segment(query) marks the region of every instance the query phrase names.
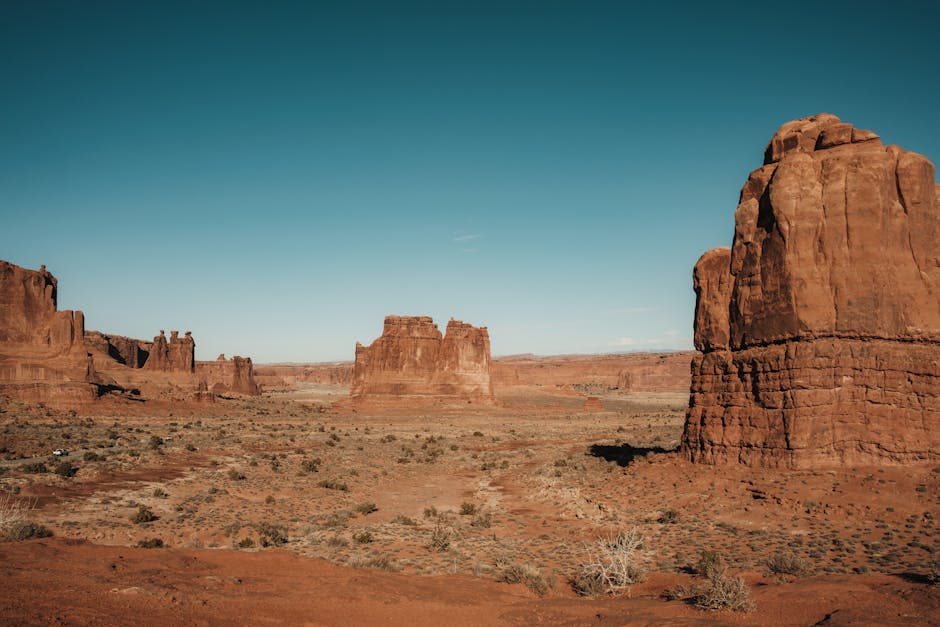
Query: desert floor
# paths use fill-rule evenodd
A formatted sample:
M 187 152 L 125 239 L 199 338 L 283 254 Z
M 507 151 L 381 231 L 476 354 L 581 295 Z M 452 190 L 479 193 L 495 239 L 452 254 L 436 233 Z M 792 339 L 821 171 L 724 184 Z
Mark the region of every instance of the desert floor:
M 5 505 L 29 506 L 28 519 L 53 531 L 52 537 L 0 542 L 0 621 L 6 624 L 441 624 L 622 624 L 719 622 L 733 624 L 940 624 L 940 586 L 930 584 L 940 556 L 940 469 L 933 465 L 793 471 L 694 466 L 676 454 L 688 394 L 670 392 L 603 395 L 603 411 L 585 411 L 583 396 L 523 388 L 503 392 L 498 407 L 445 406 L 365 407 L 349 404 L 344 388 L 310 384 L 298 390 L 202 405 L 116 401 L 73 413 L 5 401 L 0 404 L 0 498 Z M 585 564 L 596 562 L 602 545 L 624 531 L 643 540 L 632 559 L 647 575 L 615 596 L 578 597 L 570 585 Z M 703 551 L 718 557 L 728 573 L 744 576 L 757 609 L 749 612 L 705 611 L 693 606 L 694 592 L 707 584 L 700 565 Z M 64 459 L 49 455 L 58 447 L 70 450 Z

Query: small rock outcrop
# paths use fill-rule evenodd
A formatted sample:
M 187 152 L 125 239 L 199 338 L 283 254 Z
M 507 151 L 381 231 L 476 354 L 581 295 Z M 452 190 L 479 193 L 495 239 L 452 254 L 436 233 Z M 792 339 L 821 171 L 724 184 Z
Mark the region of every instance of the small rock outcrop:
M 940 457 L 940 191 L 932 164 L 925 157 L 882 143 L 876 134 L 850 126 L 832 115 L 822 114 L 784 124 L 769 142 L 763 166 L 751 173 L 741 192 L 732 247 L 709 251 L 697 262 L 692 277 L 697 298 L 693 336 L 698 354 L 693 361 L 690 403 L 681 448 L 692 461 L 712 463 L 732 462 L 775 467 L 804 467 L 858 463 L 900 463 Z
M 351 394 L 354 398 L 447 397 L 487 402 L 492 402 L 493 396 L 490 374 L 490 342 L 486 327 L 476 327 L 451 318 L 443 336 L 430 316 L 389 316 L 384 319 L 383 334 L 368 347 L 357 343 Z

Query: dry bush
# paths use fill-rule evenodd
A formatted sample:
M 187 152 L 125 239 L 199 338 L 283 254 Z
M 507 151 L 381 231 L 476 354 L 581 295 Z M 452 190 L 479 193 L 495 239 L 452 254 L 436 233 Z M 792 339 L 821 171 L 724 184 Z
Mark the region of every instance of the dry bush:
M 750 595 L 750 589 L 746 583 L 741 577 L 719 573 L 709 578 L 710 585 L 706 588 L 695 598 L 695 606 L 704 610 L 726 610 L 748 612 L 755 609 L 755 604 Z
M 450 533 L 444 527 L 437 525 L 432 532 L 431 539 L 429 546 L 431 550 L 442 552 L 448 549 L 450 545 Z
M 800 576 L 808 573 L 811 569 L 810 563 L 791 552 L 787 551 L 779 551 L 766 561 L 766 565 L 770 571 L 775 574 L 783 574 L 796 576 Z
M 527 564 L 523 565 L 514 564 L 510 564 L 501 568 L 496 576 L 497 581 L 513 584 L 518 583 L 523 583 L 531 590 L 540 596 L 544 596 L 553 585 L 552 581 L 544 576 L 538 568 Z
M 157 520 L 157 516 L 148 508 L 144 505 L 140 505 L 137 512 L 131 517 L 131 521 L 136 524 L 148 523 Z
M 638 552 L 643 546 L 643 539 L 641 533 L 635 529 L 618 533 L 617 537 L 600 540 L 592 549 L 589 561 L 582 564 L 572 583 L 572 587 L 580 596 L 594 596 L 605 593 L 614 593 L 644 579 L 645 571 L 638 563 Z
M 28 504 L 7 493 L 0 495 L 0 532 L 4 532 L 16 525 L 25 522 L 27 518 L 27 513 L 31 508 Z

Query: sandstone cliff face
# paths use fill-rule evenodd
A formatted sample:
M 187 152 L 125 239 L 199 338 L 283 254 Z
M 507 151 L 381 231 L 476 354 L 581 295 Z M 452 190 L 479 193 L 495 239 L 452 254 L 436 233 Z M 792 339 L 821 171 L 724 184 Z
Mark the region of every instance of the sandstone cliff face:
M 254 396 L 261 394 L 261 388 L 255 381 L 252 360 L 245 357 L 235 356 L 228 361 L 223 354 L 214 361 L 204 361 L 196 362 L 195 367 L 196 378 L 200 381 L 199 386 L 206 385 L 208 390 L 215 394 L 221 394 L 234 393 Z
M 885 147 L 873 132 L 856 129 L 827 113 L 782 125 L 767 147 L 764 165 L 751 173 L 740 195 L 732 248 L 710 250 L 697 262 L 692 278 L 696 293 L 695 344 L 700 353 L 693 361 L 690 405 L 683 437 L 683 451 L 694 461 L 727 462 L 793 467 L 849 463 L 898 463 L 940 456 L 940 199 L 932 164 L 922 156 L 891 146 Z
M 171 336 L 168 343 L 165 335 L 165 331 L 161 330 L 159 335 L 155 337 L 149 351 L 149 355 L 143 369 L 172 372 L 194 372 L 195 356 L 195 344 L 191 332 L 187 331 L 184 337 L 180 339 L 178 331 L 171 331 Z
M 26 400 L 50 402 L 93 400 L 100 391 L 92 359 L 86 351 L 84 340 L 84 317 L 81 311 L 57 311 L 57 279 L 42 266 L 38 271 L 29 270 L 0 260 L 0 392 Z
M 351 394 L 356 398 L 375 397 L 435 396 L 491 401 L 493 397 L 490 375 L 490 345 L 487 329 L 475 327 L 454 319 L 448 323 L 446 335 L 442 335 L 430 317 L 387 316 L 382 335 L 368 347 L 357 344 Z

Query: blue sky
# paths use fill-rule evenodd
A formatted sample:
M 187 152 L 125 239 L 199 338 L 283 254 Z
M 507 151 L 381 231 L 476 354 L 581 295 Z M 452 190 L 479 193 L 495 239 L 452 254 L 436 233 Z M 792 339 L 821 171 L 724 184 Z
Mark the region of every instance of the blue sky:
M 84 309 L 89 329 L 150 338 L 161 329 L 193 330 L 200 360 L 239 352 L 260 362 L 352 359 L 354 344 L 378 337 L 385 314 L 432 315 L 442 326 L 450 316 L 489 327 L 494 354 L 555 354 L 691 348 L 691 267 L 703 251 L 731 241 L 737 194 L 777 126 L 791 119 L 825 111 L 936 161 L 940 158 L 938 5 L 923 2 L 742 4 L 658 3 L 636 10 L 624 2 L 425 2 L 421 3 L 65 2 L 7 0 L 0 4 L 0 258 L 34 269 L 44 263 L 60 280 L 60 307 Z

